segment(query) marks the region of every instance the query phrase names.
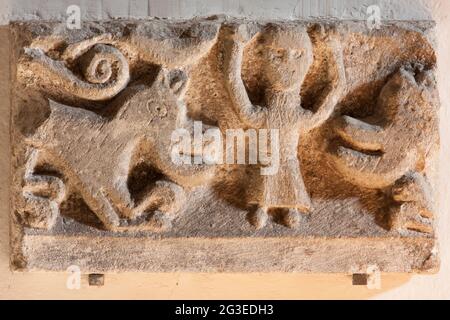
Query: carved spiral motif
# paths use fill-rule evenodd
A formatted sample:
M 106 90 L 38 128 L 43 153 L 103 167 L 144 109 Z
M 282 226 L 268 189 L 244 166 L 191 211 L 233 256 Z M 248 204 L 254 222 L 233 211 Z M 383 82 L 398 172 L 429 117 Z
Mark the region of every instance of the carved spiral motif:
M 83 55 L 80 62 L 82 67 L 84 77 L 87 81 L 92 83 L 103 84 L 113 80 L 119 81 L 127 77 L 128 69 L 128 64 L 125 58 L 121 52 L 112 46 L 101 44 L 97 44 L 90 49 L 87 53 Z
M 127 60 L 119 50 L 109 45 L 103 44 L 96 44 L 80 57 L 79 61 L 83 75 L 87 83 L 79 81 L 80 88 L 87 93 L 86 97 L 93 100 L 105 100 L 113 97 L 126 87 L 129 81 L 129 68 Z
M 70 46 L 64 54 L 66 61 L 54 60 L 47 56 L 41 49 L 29 48 L 25 51 L 39 66 L 43 73 L 48 75 L 42 81 L 41 85 L 53 86 L 57 83 L 59 91 L 63 91 L 68 95 L 87 100 L 100 101 L 111 99 L 126 87 L 130 79 L 130 74 L 128 62 L 122 52 L 111 45 L 99 43 L 91 45 L 90 41 L 85 43 L 80 43 L 74 46 Z M 82 75 L 77 75 L 67 67 L 67 62 L 71 65 L 78 64 L 81 70 Z

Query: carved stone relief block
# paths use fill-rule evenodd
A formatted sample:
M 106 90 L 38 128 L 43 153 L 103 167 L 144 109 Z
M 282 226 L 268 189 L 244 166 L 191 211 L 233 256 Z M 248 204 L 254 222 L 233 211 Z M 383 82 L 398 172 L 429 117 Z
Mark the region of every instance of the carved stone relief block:
M 438 98 L 434 76 L 436 66 L 432 22 L 392 22 L 370 31 L 363 22 L 283 21 L 254 21 L 215 17 L 185 21 L 159 20 L 84 22 L 81 30 L 68 30 L 64 24 L 53 22 L 12 23 L 13 54 L 12 167 L 12 267 L 17 270 L 65 270 L 73 264 L 88 272 L 129 271 L 193 271 L 260 272 L 279 271 L 365 273 L 369 267 L 385 272 L 432 272 L 439 266 L 433 225 L 436 212 L 434 192 L 438 146 Z

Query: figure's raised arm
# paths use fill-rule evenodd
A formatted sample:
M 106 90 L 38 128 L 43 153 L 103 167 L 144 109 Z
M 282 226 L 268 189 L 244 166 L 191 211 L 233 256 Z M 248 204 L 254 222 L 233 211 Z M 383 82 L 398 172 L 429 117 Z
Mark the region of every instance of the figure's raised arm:
M 265 117 L 265 113 L 263 109 L 252 104 L 249 98 L 241 76 L 241 72 L 244 48 L 247 36 L 246 35 L 246 30 L 239 30 L 241 29 L 245 29 L 245 26 L 241 26 L 234 29 L 227 27 L 222 30 L 223 34 L 222 40 L 223 68 L 225 81 L 225 85 L 232 103 L 234 109 L 242 121 L 248 125 L 259 126 L 264 122 Z
M 334 33 L 326 37 L 325 41 L 330 53 L 331 59 L 329 72 L 330 82 L 326 90 L 328 91 L 324 97 L 318 102 L 319 105 L 314 108 L 317 112 L 306 112 L 306 123 L 305 127 L 309 130 L 319 126 L 327 120 L 331 115 L 340 98 L 344 92 L 346 83 L 345 69 L 344 67 L 342 49 L 336 34 Z

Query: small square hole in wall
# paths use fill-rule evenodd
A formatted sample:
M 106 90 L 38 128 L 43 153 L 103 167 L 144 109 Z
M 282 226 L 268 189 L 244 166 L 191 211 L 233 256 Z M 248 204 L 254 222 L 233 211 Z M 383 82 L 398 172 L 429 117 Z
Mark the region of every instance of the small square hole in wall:
M 361 273 L 357 273 L 352 275 L 352 285 L 357 286 L 363 286 L 367 285 L 368 279 L 368 275 L 366 274 Z
M 88 276 L 88 280 L 89 286 L 103 286 L 104 284 L 104 274 L 89 274 Z

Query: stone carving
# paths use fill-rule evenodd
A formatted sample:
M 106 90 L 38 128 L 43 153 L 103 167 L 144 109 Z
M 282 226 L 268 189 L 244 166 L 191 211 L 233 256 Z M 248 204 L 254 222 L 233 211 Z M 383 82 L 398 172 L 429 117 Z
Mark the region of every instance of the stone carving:
M 410 68 L 402 68 L 392 76 L 383 88 L 378 98 L 377 105 L 377 113 L 368 117 L 364 121 L 348 116 L 343 116 L 336 121 L 334 128 L 345 144 L 338 147 L 334 157 L 337 168 L 351 181 L 368 188 L 387 188 L 392 194 L 392 198 L 395 203 L 386 216 L 389 226 L 400 230 L 405 228 L 425 232 L 431 232 L 430 222 L 426 218 L 431 218 L 433 210 L 431 206 L 430 191 L 425 178 L 419 173 L 424 170 L 425 160 L 431 148 L 436 147 L 438 126 L 435 109 L 436 99 L 435 84 L 431 70 L 423 70 L 423 66 L 418 66 L 417 70 Z
M 328 94 L 320 103 L 315 113 L 301 107 L 301 98 L 299 92 L 308 71 L 313 61 L 313 51 L 312 44 L 305 26 L 294 28 L 289 28 L 273 25 L 268 25 L 263 32 L 259 33 L 254 41 L 258 43 L 256 48 L 263 71 L 265 89 L 264 94 L 265 107 L 253 105 L 248 96 L 240 74 L 246 35 L 236 34 L 229 35 L 224 42 L 225 49 L 224 66 L 227 83 L 227 87 L 232 103 L 244 125 L 259 128 L 278 129 L 280 138 L 280 166 L 277 173 L 265 175 L 263 182 L 262 194 L 253 195 L 253 200 L 259 207 L 251 219 L 258 227 L 264 226 L 268 218 L 268 209 L 275 208 L 286 208 L 283 219 L 285 225 L 292 227 L 299 223 L 299 212 L 308 212 L 312 206 L 301 175 L 301 170 L 298 158 L 298 142 L 301 134 L 306 133 L 325 122 L 332 112 L 344 90 L 345 82 L 345 75 L 340 45 L 334 34 L 327 34 L 323 40 L 325 46 L 329 46 L 333 53 L 334 65 L 330 71 L 331 82 Z
M 438 148 L 438 102 L 434 76 L 435 60 L 430 22 L 394 23 L 370 32 L 363 23 L 247 21 L 222 17 L 184 21 L 167 20 L 92 22 L 77 31 L 65 29 L 55 22 L 12 24 L 14 68 L 16 72 L 12 115 L 13 165 L 12 193 L 13 268 L 27 270 L 63 270 L 74 263 L 90 272 L 123 271 L 274 271 L 363 272 L 370 265 L 384 272 L 431 271 L 437 266 L 433 218 L 436 212 L 433 196 L 436 156 Z M 213 141 L 195 139 L 211 129 L 224 136 L 228 130 L 253 131 L 276 130 L 277 135 L 258 139 L 257 147 L 267 143 L 276 147 L 279 162 L 274 171 L 265 163 L 205 163 L 204 159 Z M 176 130 L 183 130 L 195 140 L 182 154 L 193 163 L 176 163 L 172 154 L 183 142 L 172 139 Z M 252 138 L 243 135 L 245 158 L 250 158 Z M 201 122 L 201 133 L 195 123 Z
M 22 214 L 24 222 L 31 227 L 38 228 L 51 229 L 54 225 L 59 214 L 59 207 L 66 195 L 64 183 L 60 177 L 48 174 L 35 174 L 34 170 L 39 166 L 40 151 L 36 150 L 32 150 L 29 155 L 24 181 L 23 194 L 25 202 Z
M 112 98 L 125 88 L 129 81 L 129 68 L 127 60 L 121 52 L 116 48 L 105 43 L 109 37 L 100 37 L 102 38 L 88 40 L 68 46 L 62 54 L 62 60 L 55 60 L 46 55 L 44 51 L 40 48 L 25 48 L 25 53 L 33 59 L 34 65 L 34 72 L 46 75 L 41 85 L 48 87 L 58 84 L 57 90 L 61 90 L 61 94 L 70 95 L 81 99 L 98 101 L 107 100 Z M 77 63 L 81 70 L 84 80 L 75 75 L 65 64 Z
M 163 230 L 169 226 L 174 214 L 179 210 L 184 198 L 182 187 L 166 178 L 187 185 L 195 185 L 195 175 L 202 175 L 203 180 L 212 168 L 186 167 L 175 167 L 170 160 L 170 133 L 178 127 L 189 127 L 189 119 L 182 104 L 183 88 L 187 77 L 181 69 L 168 70 L 162 67 L 152 86 L 137 86 L 130 88 L 126 98 L 118 100 L 117 105 L 108 105 L 108 109 L 116 109 L 114 114 L 99 114 L 87 108 L 78 109 L 49 100 L 50 114 L 45 122 L 27 142 L 42 153 L 47 153 L 52 165 L 60 164 L 57 169 L 82 196 L 107 229 L 119 231 L 133 229 Z M 62 95 L 68 95 L 84 101 L 98 101 L 109 100 L 121 92 L 130 81 L 129 66 L 126 58 L 118 49 L 105 43 L 112 42 L 112 35 L 97 37 L 67 46 L 61 56 L 62 60 L 51 59 L 41 48 L 25 48 L 25 55 L 32 59 L 18 68 L 19 75 L 25 78 L 40 74 L 41 87 L 54 87 Z M 54 223 L 61 200 L 48 199 L 48 206 L 52 208 L 51 214 L 46 214 L 47 222 L 33 223 L 35 227 L 51 227 Z M 66 66 L 78 60 L 84 80 L 80 78 Z M 32 209 L 27 208 L 23 213 L 28 215 L 40 214 L 43 199 Z M 26 191 L 26 198 L 29 202 L 36 197 L 34 192 Z M 87 147 L 82 153 L 76 149 L 80 146 Z M 27 173 L 35 180 L 40 176 Z M 67 143 L 76 140 L 78 145 Z M 50 135 L 52 143 L 47 145 Z M 39 179 L 49 180 L 50 176 Z

